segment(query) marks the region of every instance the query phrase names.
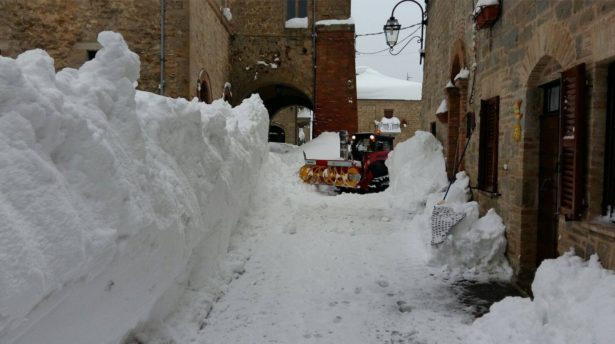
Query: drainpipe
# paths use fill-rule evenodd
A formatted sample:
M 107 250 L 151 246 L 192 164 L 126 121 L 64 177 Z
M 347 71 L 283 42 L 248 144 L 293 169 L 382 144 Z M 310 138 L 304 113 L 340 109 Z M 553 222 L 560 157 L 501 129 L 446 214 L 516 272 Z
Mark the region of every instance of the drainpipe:
M 159 89 L 160 95 L 164 95 L 164 90 L 165 84 L 164 73 L 165 51 L 165 0 L 160 0 L 160 78 Z
M 314 138 L 313 137 L 313 130 L 314 116 L 316 108 L 316 71 L 317 67 L 316 62 L 316 23 L 316 1 L 318 0 L 313 0 L 313 4 L 312 27 L 312 39 L 313 55 L 312 59 L 313 67 L 313 95 L 312 99 L 313 103 L 313 108 L 311 117 L 310 134 L 310 139 Z

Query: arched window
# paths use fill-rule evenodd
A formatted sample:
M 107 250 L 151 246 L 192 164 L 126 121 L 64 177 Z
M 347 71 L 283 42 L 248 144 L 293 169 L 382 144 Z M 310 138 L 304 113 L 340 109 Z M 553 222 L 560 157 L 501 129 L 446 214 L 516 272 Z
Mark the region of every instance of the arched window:
M 197 84 L 197 96 L 199 100 L 208 104 L 212 103 L 212 95 L 210 79 L 208 73 L 202 68 L 198 75 Z

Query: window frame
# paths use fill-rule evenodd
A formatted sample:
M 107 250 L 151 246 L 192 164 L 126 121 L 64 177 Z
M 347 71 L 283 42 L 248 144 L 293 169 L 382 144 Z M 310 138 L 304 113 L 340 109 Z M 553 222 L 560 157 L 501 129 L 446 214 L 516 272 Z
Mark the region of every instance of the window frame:
M 304 18 L 308 17 L 308 0 L 286 0 L 286 21 L 294 18 Z
M 499 117 L 500 97 L 496 96 L 485 100 L 481 100 L 480 116 L 479 149 L 478 180 L 478 189 L 485 192 L 493 194 L 498 194 L 498 161 L 499 139 Z

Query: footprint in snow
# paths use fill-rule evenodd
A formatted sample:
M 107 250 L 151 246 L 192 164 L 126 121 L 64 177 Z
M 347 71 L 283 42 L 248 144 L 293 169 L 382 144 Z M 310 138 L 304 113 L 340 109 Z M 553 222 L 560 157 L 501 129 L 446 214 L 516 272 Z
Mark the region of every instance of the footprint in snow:
M 389 286 L 389 282 L 388 282 L 384 280 L 378 280 L 377 283 L 380 287 L 385 288 Z
M 397 301 L 398 310 L 402 313 L 408 313 L 412 311 L 412 306 L 408 305 L 405 301 L 399 300 L 401 301 Z

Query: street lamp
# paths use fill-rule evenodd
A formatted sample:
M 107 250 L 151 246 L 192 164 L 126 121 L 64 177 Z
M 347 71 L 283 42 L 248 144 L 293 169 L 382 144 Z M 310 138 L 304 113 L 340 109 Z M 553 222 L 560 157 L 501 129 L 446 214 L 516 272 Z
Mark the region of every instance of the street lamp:
M 409 39 L 410 41 L 416 37 L 421 46 L 420 53 L 420 59 L 419 64 L 421 64 L 423 59 L 425 55 L 423 48 L 424 26 L 427 25 L 427 21 L 426 14 L 421 5 L 417 1 L 413 0 L 401 0 L 394 6 L 390 17 L 387 21 L 383 28 L 387 44 L 390 47 L 389 52 L 393 55 L 393 49 L 397 43 L 398 38 L 401 27 L 398 21 L 394 16 L 394 13 L 397 7 L 402 3 L 409 1 L 416 4 L 420 8 L 421 12 L 421 32 L 420 36 L 415 36 Z

